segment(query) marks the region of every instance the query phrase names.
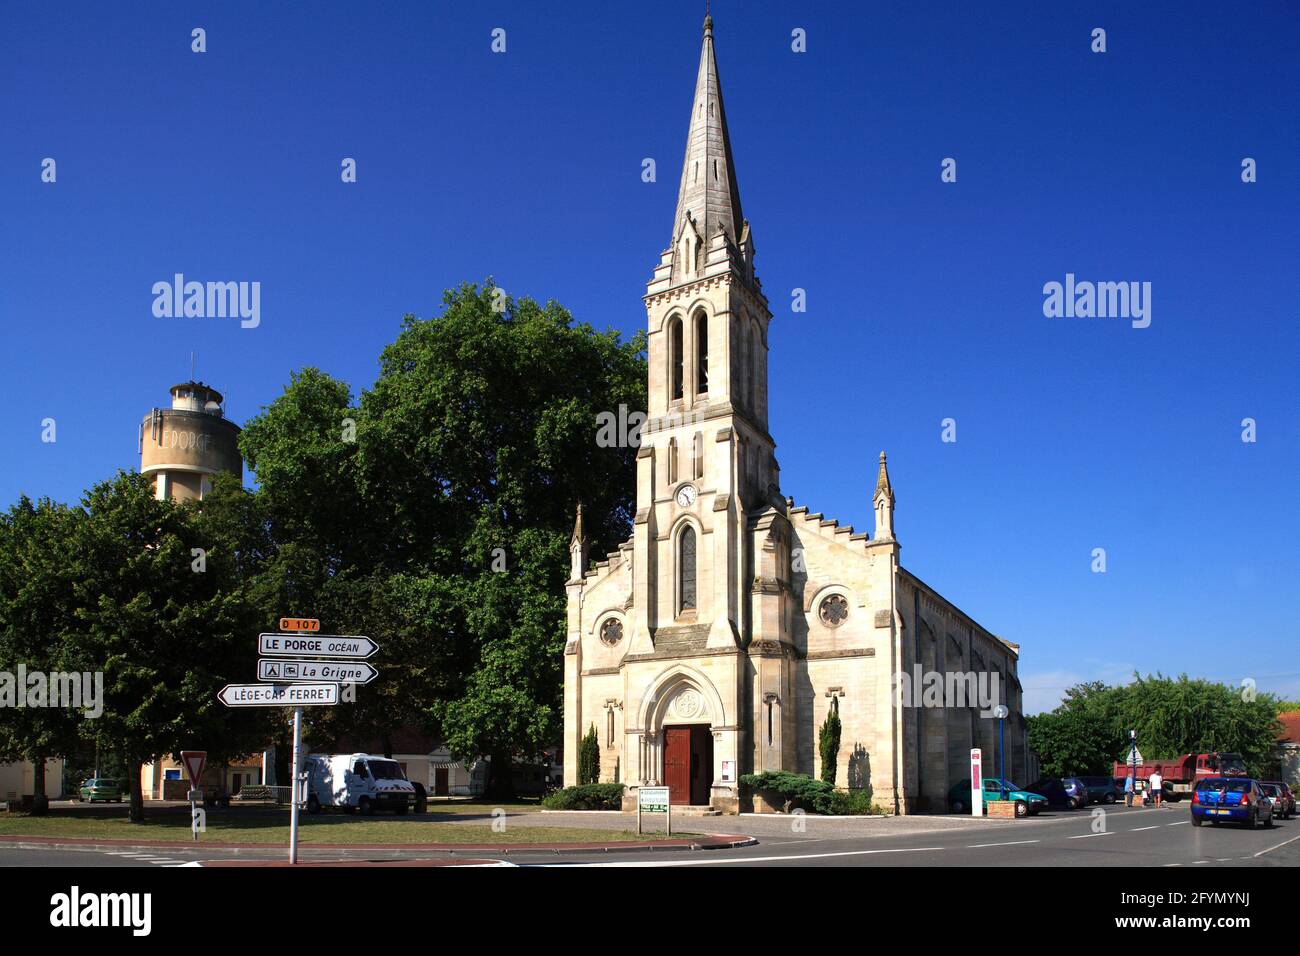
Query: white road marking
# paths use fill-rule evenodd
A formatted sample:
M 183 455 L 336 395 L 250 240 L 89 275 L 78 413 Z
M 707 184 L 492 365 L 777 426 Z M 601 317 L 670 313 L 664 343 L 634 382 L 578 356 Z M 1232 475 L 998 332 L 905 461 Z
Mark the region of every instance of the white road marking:
M 1155 825 L 1151 826 L 1131 829 L 1124 832 L 1140 832 L 1148 830 L 1157 829 L 1159 825 Z
M 1115 831 L 1101 831 L 1103 832 L 1085 834 L 1069 837 L 1069 839 L 1077 839 L 1101 836 L 1112 835 Z
M 896 853 L 941 851 L 945 849 L 940 847 L 921 847 L 854 851 L 843 851 L 815 854 L 805 854 L 782 856 L 750 857 L 736 857 L 720 859 L 677 861 L 636 861 L 581 864 L 538 864 L 543 867 L 563 866 L 568 867 L 578 866 L 588 868 L 611 867 L 633 867 L 700 866 L 726 864 L 788 861 L 795 860 Z
M 1296 836 L 1281 843 L 1258 852 L 1253 855 L 1256 858 L 1272 851 L 1280 848 L 1298 840 L 1300 840 L 1300 836 Z
M 1189 820 L 1180 821 L 1175 823 L 1165 824 L 1163 826 L 1172 826 L 1185 825 L 1191 822 Z
M 1000 843 L 991 843 L 970 845 L 966 848 L 979 848 L 1016 845 L 1030 844 L 1042 842 L 1039 840 L 1026 840 L 1022 841 L 1015 841 Z

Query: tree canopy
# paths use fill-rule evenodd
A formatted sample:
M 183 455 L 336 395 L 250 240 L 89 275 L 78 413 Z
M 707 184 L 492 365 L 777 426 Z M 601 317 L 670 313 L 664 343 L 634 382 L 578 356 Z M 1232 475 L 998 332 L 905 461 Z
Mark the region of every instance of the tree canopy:
M 280 549 L 275 574 L 282 608 L 328 620 L 332 629 L 360 628 L 379 642 L 380 681 L 361 690 L 356 706 L 312 713 L 313 732 L 328 739 L 352 733 L 382 740 L 395 725 L 414 724 L 439 732 L 460 758 L 491 754 L 497 771 L 516 753 L 534 754 L 557 739 L 560 719 L 567 545 L 577 501 L 583 501 L 595 542 L 611 548 L 629 532 L 636 448 L 601 448 L 595 440 L 597 416 L 604 411 L 645 408 L 644 336 L 624 342 L 616 332 L 597 332 L 555 303 L 505 297 L 490 281 L 481 288 L 467 284 L 444 295 L 442 314 L 426 321 L 407 315 L 398 338 L 383 351 L 376 384 L 353 401 L 349 387 L 315 368 L 296 372 L 285 392 L 244 427 L 240 450 L 256 473 L 272 536 Z
M 1170 759 L 1189 753 L 1228 752 L 1241 753 L 1251 774 L 1264 774 L 1275 761 L 1274 746 L 1278 729 L 1276 698 L 1185 675 L 1173 678 L 1158 674 L 1144 677 L 1135 674 L 1133 683 L 1112 687 L 1099 682 L 1082 684 L 1068 690 L 1064 701 L 1053 711 L 1028 717 L 1030 746 L 1038 753 L 1043 775 L 1110 774 L 1115 761 L 1126 759 L 1130 730 L 1136 730 L 1139 749 L 1145 759 Z

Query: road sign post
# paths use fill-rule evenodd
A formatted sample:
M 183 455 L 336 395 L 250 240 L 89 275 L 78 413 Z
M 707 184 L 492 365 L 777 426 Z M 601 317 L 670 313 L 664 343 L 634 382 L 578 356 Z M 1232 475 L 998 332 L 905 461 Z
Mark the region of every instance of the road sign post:
M 196 805 L 197 798 L 202 794 L 200 783 L 207 755 L 206 751 L 181 751 L 181 760 L 191 784 L 188 795 L 191 806 L 191 828 L 194 842 L 198 842 L 199 829 L 198 824 L 199 817 Z
M 296 864 L 298 853 L 299 797 L 301 761 L 301 730 L 302 706 L 294 709 L 292 757 L 292 780 L 291 821 L 289 859 L 290 864 Z
M 980 749 L 976 748 L 970 751 L 971 793 L 971 815 L 977 817 L 982 817 L 983 809 L 982 762 L 982 753 Z
M 260 633 L 257 652 L 265 658 L 258 661 L 259 684 L 228 684 L 217 694 L 222 703 L 230 707 L 294 707 L 293 728 L 289 860 L 292 865 L 297 863 L 300 809 L 306 806 L 309 794 L 309 778 L 303 771 L 302 716 L 304 706 L 331 706 L 340 703 L 340 684 L 366 684 L 377 676 L 377 669 L 363 661 L 378 650 L 377 643 L 364 636 L 320 634 L 320 620 L 312 618 L 281 617 L 278 622 L 282 633 Z

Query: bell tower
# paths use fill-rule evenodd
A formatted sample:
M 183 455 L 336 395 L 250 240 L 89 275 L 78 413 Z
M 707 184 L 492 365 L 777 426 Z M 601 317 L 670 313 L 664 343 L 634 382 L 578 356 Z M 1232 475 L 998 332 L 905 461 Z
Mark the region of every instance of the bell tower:
M 649 417 L 642 431 L 638 470 L 634 603 L 651 638 L 660 628 L 678 626 L 708 627 L 708 647 L 744 647 L 748 639 L 748 597 L 752 566 L 745 534 L 749 513 L 780 497 L 774 443 L 768 431 L 767 374 L 769 307 L 754 269 L 755 241 L 743 214 L 715 52 L 712 17 L 706 17 L 672 233 L 647 286 Z

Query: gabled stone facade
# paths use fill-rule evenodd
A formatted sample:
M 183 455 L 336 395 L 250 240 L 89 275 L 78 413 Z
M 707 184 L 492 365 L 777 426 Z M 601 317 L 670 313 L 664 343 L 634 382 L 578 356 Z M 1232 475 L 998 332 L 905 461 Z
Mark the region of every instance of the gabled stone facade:
M 894 533 L 894 493 L 882 452 L 872 496 L 876 528 L 872 537 L 811 512 L 782 495 L 774 442 L 768 431 L 768 329 L 772 316 L 754 268 L 755 241 L 741 208 L 714 50 L 711 19 L 706 22 L 673 233 L 647 286 L 649 407 L 637 459 L 636 510 L 632 537 L 602 561 L 590 562 L 580 509 L 571 543 L 565 681 L 565 784 L 576 785 L 578 741 L 594 724 L 601 744 L 601 780 L 624 782 L 629 806 L 641 784 L 669 784 L 675 801 L 738 810 L 741 774 L 774 770 L 821 774 L 817 732 L 835 702 L 843 725 L 836 779 L 839 786 L 870 787 L 877 803 L 901 812 L 945 809 L 949 786 L 968 777 L 969 748 L 983 748 L 987 775 L 996 775 L 997 721 L 972 707 L 912 706 L 896 676 L 949 670 L 998 675 L 998 701 L 1006 703 L 1006 777 L 1024 773 L 1024 732 L 1016 670 L 1019 648 L 990 634 L 898 564 L 900 547 Z

